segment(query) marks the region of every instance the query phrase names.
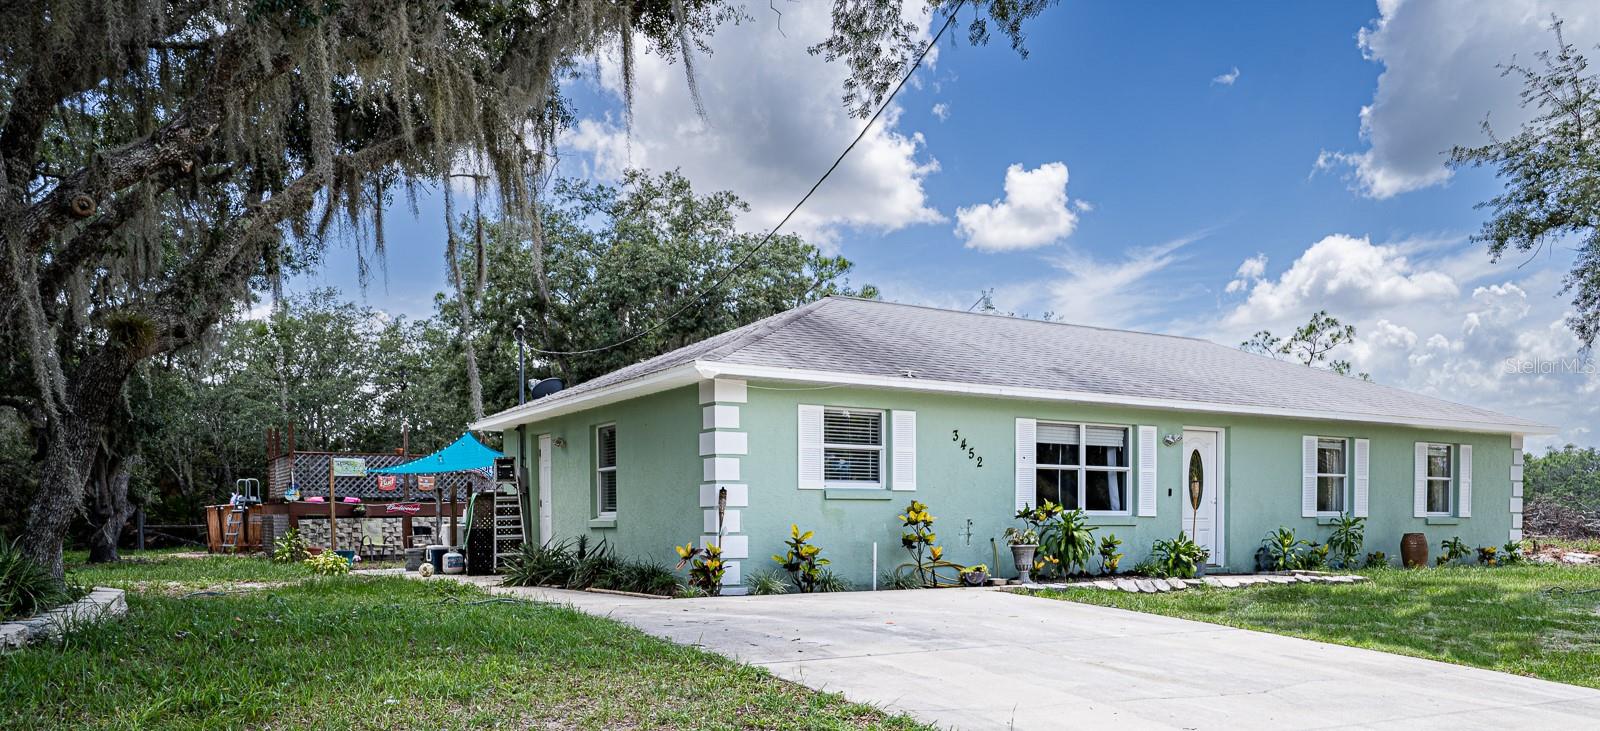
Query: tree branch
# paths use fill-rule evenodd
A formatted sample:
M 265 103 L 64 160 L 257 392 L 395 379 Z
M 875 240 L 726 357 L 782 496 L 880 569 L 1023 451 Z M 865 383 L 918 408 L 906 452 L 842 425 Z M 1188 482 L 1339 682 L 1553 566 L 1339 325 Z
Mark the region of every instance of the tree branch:
M 286 54 L 277 55 L 258 73 L 248 73 L 247 62 L 252 54 L 238 31 L 233 31 L 221 44 L 210 76 L 187 108 L 154 132 L 103 155 L 97 171 L 83 168 L 67 176 L 45 197 L 29 207 L 23 222 L 23 244 L 30 252 L 37 253 L 45 240 L 73 220 L 71 204 L 77 198 L 87 195 L 92 200 L 120 191 L 164 168 L 179 167 L 192 161 L 221 127 L 229 97 L 246 97 L 268 82 L 293 68 L 293 58 Z

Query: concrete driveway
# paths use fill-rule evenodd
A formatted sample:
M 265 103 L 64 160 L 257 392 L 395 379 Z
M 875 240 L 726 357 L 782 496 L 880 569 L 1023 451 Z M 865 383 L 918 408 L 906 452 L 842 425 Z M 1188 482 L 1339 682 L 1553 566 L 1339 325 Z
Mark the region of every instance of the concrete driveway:
M 663 601 L 552 590 L 500 589 L 615 618 L 655 635 L 764 667 L 781 677 L 915 717 L 944 728 L 1217 728 L 1240 729 L 1329 728 L 1594 728 L 1600 718 L 1600 691 L 1444 663 L 1152 615 L 985 590 L 900 591 Z

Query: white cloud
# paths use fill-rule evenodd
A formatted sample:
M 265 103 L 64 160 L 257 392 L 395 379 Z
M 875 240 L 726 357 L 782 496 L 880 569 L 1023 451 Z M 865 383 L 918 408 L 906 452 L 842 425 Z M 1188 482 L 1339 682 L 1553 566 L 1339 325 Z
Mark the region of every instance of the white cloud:
M 1225 288 L 1226 293 L 1231 294 L 1247 290 L 1253 283 L 1263 278 L 1268 260 L 1264 253 L 1260 253 L 1243 261 L 1236 271 L 1234 279 L 1228 282 Z
M 1142 284 L 1179 259 L 1178 251 L 1197 237 L 1185 237 L 1154 246 L 1129 249 L 1123 258 L 1111 261 L 1098 260 L 1082 252 L 1070 251 L 1054 263 L 1063 276 L 1048 282 L 1048 308 L 1066 321 L 1078 324 L 1126 328 L 1140 326 L 1169 303 L 1166 291 Z
M 1360 110 L 1359 125 L 1366 148 L 1358 151 L 1322 151 L 1315 162 L 1315 171 L 1346 170 L 1355 189 L 1366 196 L 1380 199 L 1445 182 L 1451 177 L 1445 154 L 1452 146 L 1481 144 L 1487 141 L 1479 126 L 1487 117 L 1500 134 L 1512 133 L 1530 115 L 1519 107 L 1519 83 L 1515 77 L 1503 77 L 1497 66 L 1514 60 L 1535 64 L 1534 53 L 1553 48 L 1554 36 L 1548 29 L 1552 13 L 1564 19 L 1566 38 L 1590 55 L 1600 37 L 1600 6 L 1589 0 L 1498 0 L 1494 2 L 1463 3 L 1450 0 L 1396 0 L 1379 3 L 1380 17 L 1357 35 L 1362 55 L 1384 66 L 1371 103 Z
M 1077 225 L 1077 215 L 1069 205 L 1067 194 L 1069 174 L 1067 166 L 1060 162 L 1045 163 L 1034 170 L 1025 170 L 1021 164 L 1013 164 L 1007 168 L 1004 185 L 1005 198 L 958 209 L 955 233 L 964 239 L 967 247 L 987 251 L 1010 251 L 1035 248 L 1056 242 L 1069 236 Z
M 1171 303 L 1171 291 L 1150 284 L 1151 280 L 1182 258 L 1180 250 L 1204 234 L 1194 234 L 1152 246 L 1128 248 L 1120 258 L 1102 259 L 1080 250 L 1069 248 L 1048 260 L 1057 272 L 1045 278 L 1017 281 L 995 287 L 992 300 L 999 310 L 1037 316 L 1050 314 L 1068 323 L 1107 327 L 1157 329 L 1163 312 Z M 967 291 L 935 298 L 924 293 L 924 300 L 938 302 L 969 297 Z
M 642 53 L 636 59 L 632 138 L 617 116 L 592 115 L 581 119 L 561 141 L 567 156 L 562 165 L 578 165 L 577 173 L 613 179 L 624 168 L 680 169 L 703 192 L 731 189 L 751 204 L 751 212 L 740 221 L 742 229 L 764 230 L 777 222 L 859 132 L 864 122 L 849 115 L 840 102 L 847 67 L 807 54 L 806 47 L 829 32 L 828 5 L 805 3 L 784 8 L 782 33 L 764 14 L 737 26 L 725 26 L 708 41 L 714 53 L 697 55 L 695 68 L 708 119 L 696 116 L 681 67 Z M 921 134 L 900 128 L 900 107 L 892 106 L 788 226 L 792 230 L 824 243 L 836 241 L 842 229 L 892 230 L 946 220 L 927 200 L 922 182 L 938 169 L 938 162 L 927 155 Z M 620 100 L 619 64 L 609 59 L 602 64 L 602 87 Z
M 1211 79 L 1211 85 L 1233 86 L 1240 76 L 1240 70 L 1235 66 L 1229 72 L 1218 75 Z
M 1277 279 L 1259 279 L 1249 289 L 1248 299 L 1229 315 L 1230 322 L 1275 321 L 1291 313 L 1299 313 L 1312 306 L 1338 313 L 1367 313 L 1383 308 L 1454 297 L 1459 289 L 1457 282 L 1447 275 L 1436 271 L 1414 269 L 1398 246 L 1372 244 L 1368 239 L 1335 234 L 1314 243 Z
M 931 112 L 936 118 L 942 122 L 948 119 L 950 112 L 948 104 L 942 102 L 936 103 L 932 106 Z
M 1512 267 L 1479 268 L 1458 278 L 1441 270 L 1467 271 L 1461 260 L 1485 256 L 1479 244 L 1470 242 L 1373 244 L 1366 239 L 1334 234 L 1312 244 L 1283 273 L 1268 278 L 1264 261 L 1246 260 L 1230 282 L 1250 279 L 1247 298 L 1224 312 L 1218 326 L 1197 321 L 1177 327 L 1225 344 L 1236 344 L 1262 328 L 1283 335 L 1321 309 L 1357 328 L 1357 341 L 1332 356 L 1349 359 L 1358 371 L 1370 372 L 1377 382 L 1555 425 L 1562 431 L 1556 437 L 1531 440 L 1532 446 L 1562 442 L 1593 443 L 1593 431 L 1600 427 L 1600 414 L 1592 406 L 1600 397 L 1600 375 L 1569 367 L 1580 359 L 1579 343 L 1564 324 L 1559 265 L 1529 271 Z M 1507 367 L 1508 362 L 1555 363 L 1554 373 L 1524 373 Z

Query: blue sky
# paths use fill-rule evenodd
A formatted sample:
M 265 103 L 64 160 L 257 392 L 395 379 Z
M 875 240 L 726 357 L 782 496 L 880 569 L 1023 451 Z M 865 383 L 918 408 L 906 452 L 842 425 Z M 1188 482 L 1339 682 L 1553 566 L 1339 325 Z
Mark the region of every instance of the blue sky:
M 1446 171 L 1442 153 L 1452 145 L 1482 142 L 1478 124 L 1486 114 L 1501 128 L 1523 120 L 1512 84 L 1493 65 L 1549 46 L 1549 13 L 1566 17 L 1569 36 L 1589 47 L 1600 40 L 1600 13 L 1572 2 L 1458 4 L 1425 0 L 1396 0 L 1377 5 L 1345 3 L 1168 4 L 1156 9 L 1105 2 L 1061 4 L 1029 26 L 1029 58 L 1021 59 L 1001 41 L 986 47 L 947 44 L 797 221 L 795 230 L 857 262 L 853 282 L 878 284 L 888 299 L 964 308 L 990 287 L 1001 309 L 1036 315 L 1050 310 L 1070 321 L 1192 335 L 1232 344 L 1260 328 L 1283 332 L 1324 308 L 1358 327 L 1358 343 L 1342 354 L 1383 382 L 1536 419 L 1561 427 L 1553 441 L 1596 444 L 1600 379 L 1591 373 L 1515 374 L 1503 367 L 1507 359 L 1547 361 L 1578 356 L 1576 343 L 1560 324 L 1567 303 L 1556 291 L 1571 254 L 1561 249 L 1526 266 L 1489 263 L 1481 245 L 1467 240 L 1486 215 L 1472 207 L 1499 189 L 1486 171 Z M 563 139 L 561 169 L 566 175 L 609 179 L 626 166 L 679 167 L 703 190 L 730 189 L 752 202 L 744 227 L 761 231 L 787 209 L 860 128 L 838 104 L 843 70 L 803 51 L 826 31 L 825 3 L 783 3 L 782 34 L 764 4 L 756 3 L 749 23 L 721 31 L 698 66 L 710 120 L 694 117 L 680 68 L 649 58 L 639 63 L 635 129 L 622 129 L 614 61 L 602 59 L 602 76 L 569 85 L 581 122 Z M 300 279 L 294 287 L 333 285 L 392 312 L 428 315 L 433 293 L 444 287 L 437 200 L 424 198 L 421 218 L 393 211 L 387 272 L 360 291 L 350 251 L 334 252 L 321 273 Z

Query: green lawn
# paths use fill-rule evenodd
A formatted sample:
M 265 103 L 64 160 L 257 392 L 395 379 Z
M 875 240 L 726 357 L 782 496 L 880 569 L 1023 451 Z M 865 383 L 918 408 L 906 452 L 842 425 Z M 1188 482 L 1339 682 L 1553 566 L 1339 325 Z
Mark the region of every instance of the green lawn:
M 1372 581 L 1348 585 L 1299 584 L 1230 589 L 1203 588 L 1165 594 L 1135 594 L 1086 589 L 1035 592 L 1040 596 L 1167 615 L 1445 661 L 1600 688 L 1600 568 L 1536 565 L 1490 568 L 1468 566 L 1419 570 L 1392 569 L 1364 572 Z
M 0 728 L 329 728 L 406 729 L 475 728 L 923 728 L 909 720 L 806 689 L 708 653 L 658 640 L 617 623 L 553 606 L 490 598 L 477 588 L 441 580 L 425 582 L 392 577 L 307 578 L 256 558 L 167 559 L 109 567 L 75 569 L 82 583 L 147 587 L 130 593 L 130 614 L 125 620 L 81 631 L 60 646 L 38 646 L 0 657 Z M 184 598 L 149 582 L 176 581 L 186 587 L 238 588 L 239 582 L 296 581 L 285 586 Z
M 150 592 L 185 593 L 203 589 L 221 589 L 270 583 L 296 582 L 311 577 L 311 571 L 299 563 L 278 564 L 263 559 L 215 555 L 196 558 L 175 556 L 173 551 L 146 551 L 142 552 L 126 552 L 124 560 L 110 564 L 86 564 L 84 552 L 68 552 L 65 559 L 69 580 L 87 587 L 106 586 Z

